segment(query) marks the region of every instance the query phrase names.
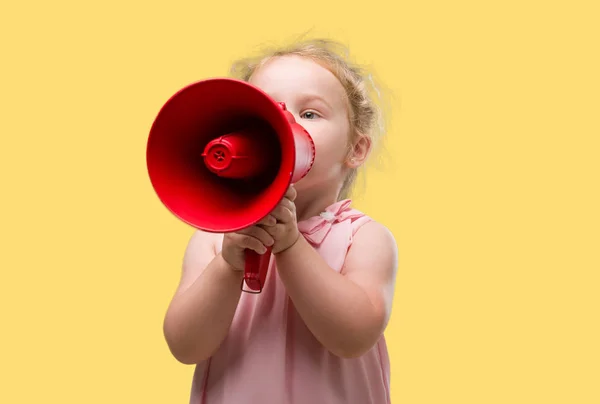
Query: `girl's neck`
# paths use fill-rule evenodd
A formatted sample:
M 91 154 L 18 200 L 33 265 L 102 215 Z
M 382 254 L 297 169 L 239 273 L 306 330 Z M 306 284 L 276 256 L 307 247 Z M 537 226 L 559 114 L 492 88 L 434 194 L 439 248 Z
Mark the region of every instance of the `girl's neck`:
M 328 207 L 337 202 L 337 192 L 322 192 L 318 193 L 302 192 L 298 192 L 295 202 L 297 217 L 297 221 L 300 222 L 308 219 L 312 217 L 317 216 L 328 208 Z

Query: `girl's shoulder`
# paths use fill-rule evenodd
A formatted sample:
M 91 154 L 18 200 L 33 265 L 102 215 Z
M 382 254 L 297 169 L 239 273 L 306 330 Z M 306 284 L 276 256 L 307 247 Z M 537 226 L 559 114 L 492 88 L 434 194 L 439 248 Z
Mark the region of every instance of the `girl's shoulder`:
M 396 247 L 396 239 L 388 226 L 370 216 L 366 213 L 351 206 L 351 203 L 348 201 L 343 211 L 338 217 L 339 221 L 350 220 L 352 230 L 351 243 L 355 244 L 358 240 L 358 244 L 367 247 L 375 240 L 393 249 Z
M 378 240 L 383 242 L 386 244 L 396 244 L 395 238 L 391 230 L 384 224 L 367 215 L 363 215 L 352 220 L 352 232 L 353 240 L 359 239 L 370 240 Z
M 354 234 L 358 233 L 358 231 L 362 231 L 362 234 L 368 233 L 372 235 L 377 235 L 385 237 L 393 237 L 393 235 L 388 227 L 362 211 L 352 206 L 350 201 L 348 201 L 345 210 L 339 216 L 339 221 L 350 220 Z
M 393 235 L 389 228 L 366 213 L 354 207 L 351 199 L 345 199 L 337 202 L 331 205 L 327 208 L 317 217 L 313 218 L 302 224 L 302 228 L 310 233 L 318 231 L 321 227 L 334 225 L 337 223 L 350 223 L 352 230 L 352 238 L 360 234 L 360 238 L 367 237 L 372 237 L 379 240 L 385 240 L 389 243 L 391 240 L 395 245 L 395 240 Z

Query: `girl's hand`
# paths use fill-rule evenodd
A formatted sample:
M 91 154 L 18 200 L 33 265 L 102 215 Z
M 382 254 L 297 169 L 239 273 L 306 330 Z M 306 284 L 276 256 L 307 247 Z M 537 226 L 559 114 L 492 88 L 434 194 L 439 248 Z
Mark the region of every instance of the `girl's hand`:
M 277 219 L 277 224 L 270 226 L 260 226 L 274 239 L 274 243 L 272 253 L 277 254 L 286 250 L 295 244 L 299 238 L 300 234 L 297 225 L 296 207 L 294 203 L 297 193 L 294 187 L 290 186 L 282 200 L 271 213 L 271 216 Z
M 226 262 L 235 270 L 239 271 L 243 271 L 245 267 L 245 249 L 253 250 L 259 254 L 266 253 L 266 246 L 270 247 L 274 244 L 275 240 L 265 229 L 276 224 L 276 220 L 271 214 L 256 225 L 233 233 L 228 233 L 224 234 L 222 246 L 221 255 Z

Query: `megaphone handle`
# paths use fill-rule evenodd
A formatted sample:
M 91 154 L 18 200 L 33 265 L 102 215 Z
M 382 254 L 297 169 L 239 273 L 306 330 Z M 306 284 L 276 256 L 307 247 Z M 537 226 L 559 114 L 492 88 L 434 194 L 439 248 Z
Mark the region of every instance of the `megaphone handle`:
M 256 294 L 261 293 L 263 287 L 265 283 L 271 256 L 272 248 L 267 247 L 267 251 L 261 255 L 252 250 L 248 249 L 245 250 L 245 263 L 244 276 L 241 287 L 242 291 Z M 245 290 L 243 287 L 244 281 L 251 290 Z

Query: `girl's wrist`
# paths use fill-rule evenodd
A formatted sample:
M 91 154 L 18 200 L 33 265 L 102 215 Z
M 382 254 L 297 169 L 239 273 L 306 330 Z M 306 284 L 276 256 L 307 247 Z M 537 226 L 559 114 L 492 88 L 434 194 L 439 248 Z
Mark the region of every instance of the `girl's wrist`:
M 232 265 L 223 257 L 221 253 L 220 253 L 215 257 L 218 261 L 218 266 L 221 270 L 220 272 L 228 276 L 233 276 L 241 279 L 243 276 L 243 270 L 240 270 Z
M 276 256 L 280 256 L 284 253 L 289 252 L 297 245 L 298 245 L 299 241 L 302 237 L 300 232 L 298 232 L 294 241 L 289 246 L 282 250 L 278 251 L 279 252 L 272 254 Z

